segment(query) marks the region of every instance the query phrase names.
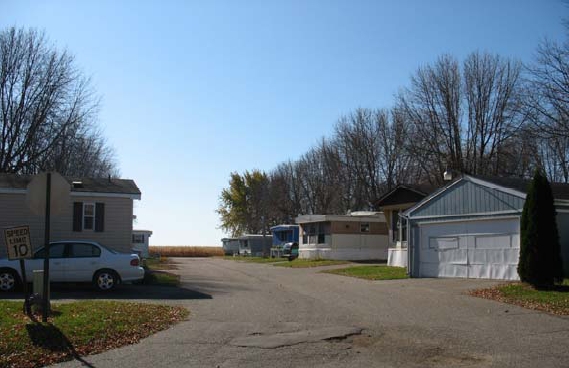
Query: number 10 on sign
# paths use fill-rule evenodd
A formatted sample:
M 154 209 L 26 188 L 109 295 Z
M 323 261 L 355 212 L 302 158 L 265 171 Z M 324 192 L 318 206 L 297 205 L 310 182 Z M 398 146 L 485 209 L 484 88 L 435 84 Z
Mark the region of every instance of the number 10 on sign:
M 8 252 L 8 259 L 13 260 L 31 258 L 32 256 L 32 251 L 30 239 L 30 235 L 29 226 L 19 226 L 5 229 L 4 234 Z

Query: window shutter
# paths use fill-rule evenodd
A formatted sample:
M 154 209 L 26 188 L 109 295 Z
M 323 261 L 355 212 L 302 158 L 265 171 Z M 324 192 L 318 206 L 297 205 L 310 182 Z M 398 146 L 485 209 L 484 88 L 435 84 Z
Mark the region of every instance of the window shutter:
M 76 232 L 80 232 L 82 231 L 83 211 L 83 203 L 81 202 L 74 202 L 73 205 L 73 231 Z
M 104 230 L 104 203 L 96 203 L 95 207 L 95 231 L 98 232 L 103 232 Z

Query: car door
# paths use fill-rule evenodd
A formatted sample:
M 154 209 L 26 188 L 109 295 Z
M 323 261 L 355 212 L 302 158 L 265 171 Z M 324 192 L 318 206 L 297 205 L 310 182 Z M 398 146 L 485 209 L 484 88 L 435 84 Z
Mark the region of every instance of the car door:
M 76 282 L 91 282 L 94 272 L 100 268 L 100 260 L 101 250 L 96 244 L 77 242 L 69 244 L 67 263 L 67 277 L 69 281 Z
M 50 246 L 50 254 L 49 277 L 50 281 L 55 282 L 66 282 L 66 243 L 52 243 Z M 28 280 L 32 280 L 33 270 L 43 270 L 44 268 L 45 249 L 41 248 L 35 253 L 33 258 L 26 263 L 26 273 Z

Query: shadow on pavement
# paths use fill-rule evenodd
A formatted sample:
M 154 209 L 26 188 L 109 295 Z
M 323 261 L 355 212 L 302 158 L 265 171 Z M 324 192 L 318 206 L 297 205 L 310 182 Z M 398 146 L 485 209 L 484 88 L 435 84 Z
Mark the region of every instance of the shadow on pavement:
M 145 285 L 124 284 L 109 292 L 101 292 L 97 291 L 89 284 L 51 284 L 51 297 L 52 301 L 68 299 L 87 300 L 97 299 L 114 300 L 182 300 L 212 299 L 211 295 L 184 287 Z M 21 292 L 0 293 L 0 300 L 11 299 L 23 299 L 25 295 Z

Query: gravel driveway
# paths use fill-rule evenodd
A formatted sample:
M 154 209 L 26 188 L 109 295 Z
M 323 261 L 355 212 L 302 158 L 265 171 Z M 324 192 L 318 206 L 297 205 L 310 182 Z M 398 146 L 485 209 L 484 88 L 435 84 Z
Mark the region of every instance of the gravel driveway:
M 138 344 L 85 358 L 94 367 L 132 366 L 139 367 L 460 367 L 569 367 L 569 319 L 464 295 L 465 290 L 497 284 L 487 280 L 417 279 L 385 281 L 370 281 L 320 273 L 318 269 L 291 269 L 217 259 L 181 259 L 175 259 L 182 282 L 182 287 L 163 291 L 151 289 L 146 300 L 144 293 L 130 296 L 135 300 L 187 306 L 191 312 L 189 320 L 148 338 Z M 81 367 L 82 363 L 76 361 L 57 365 L 61 367 Z M 134 293 L 126 288 L 126 295 Z

